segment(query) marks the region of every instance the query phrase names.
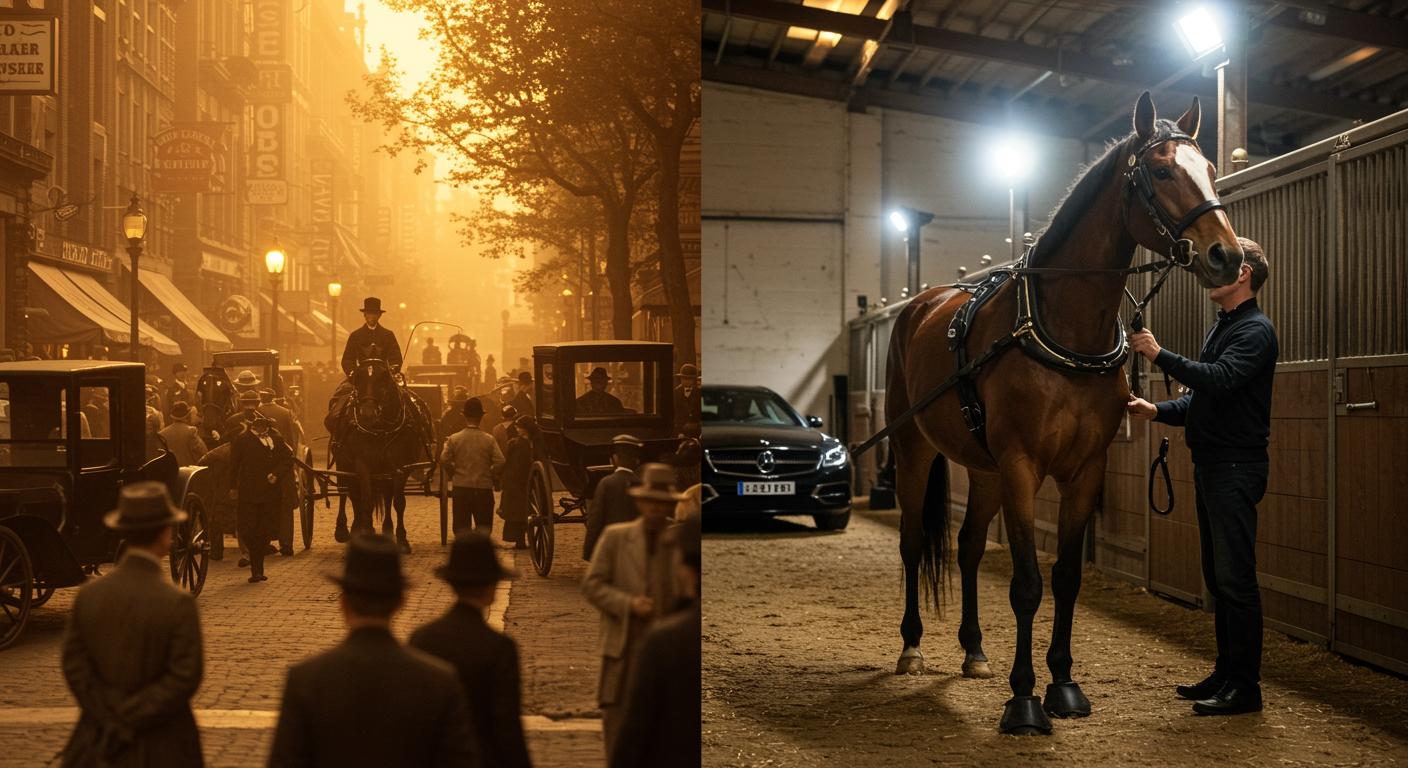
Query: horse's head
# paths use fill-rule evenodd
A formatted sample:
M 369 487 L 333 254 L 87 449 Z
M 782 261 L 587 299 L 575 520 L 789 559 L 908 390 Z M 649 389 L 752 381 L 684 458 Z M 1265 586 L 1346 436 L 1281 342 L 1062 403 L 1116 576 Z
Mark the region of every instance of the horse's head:
M 1205 289 L 1230 284 L 1237 279 L 1243 259 L 1241 247 L 1215 192 L 1215 168 L 1195 144 L 1200 122 L 1200 106 L 1196 96 L 1190 108 L 1177 121 L 1159 120 L 1149 93 L 1143 93 L 1134 112 L 1134 132 L 1125 164 L 1127 219 L 1131 234 L 1140 245 L 1166 256 L 1193 273 Z
M 353 369 L 351 377 L 353 396 L 358 418 L 364 422 L 369 423 L 377 420 L 384 411 L 399 405 L 399 396 L 396 383 L 388 363 L 379 359 L 369 359 L 363 361 Z
M 203 421 L 207 419 L 208 412 L 214 412 L 218 416 L 232 411 L 234 391 L 226 373 L 221 367 L 206 368 L 196 384 L 196 394 Z

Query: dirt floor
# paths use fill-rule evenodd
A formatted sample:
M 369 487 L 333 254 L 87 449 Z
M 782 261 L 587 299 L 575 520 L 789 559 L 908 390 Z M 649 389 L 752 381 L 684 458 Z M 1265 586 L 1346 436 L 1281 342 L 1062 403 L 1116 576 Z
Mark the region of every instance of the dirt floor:
M 1087 566 L 1076 611 L 1073 641 L 1074 676 L 1093 704 L 1093 715 L 1084 719 L 1056 720 L 1049 738 L 1000 735 L 997 726 L 1009 688 L 1015 629 L 1007 594 L 1012 567 L 1007 550 L 991 545 L 982 565 L 979 584 L 984 647 L 996 676 L 985 681 L 960 677 L 956 568 L 951 613 L 924 613 L 927 676 L 895 676 L 903 598 L 896 513 L 860 513 L 845 532 L 819 533 L 806 518 L 705 520 L 702 750 L 705 766 L 973 766 L 1033 764 L 1071 766 L 1388 766 L 1408 764 L 1408 681 L 1267 630 L 1262 678 L 1265 712 L 1226 718 L 1199 717 L 1173 693 L 1174 684 L 1199 681 L 1209 670 L 1214 656 L 1212 615 L 1174 604 Z M 1046 591 L 1035 625 L 1038 696 L 1051 680 L 1044 660 L 1051 629 L 1050 557 L 1042 555 Z

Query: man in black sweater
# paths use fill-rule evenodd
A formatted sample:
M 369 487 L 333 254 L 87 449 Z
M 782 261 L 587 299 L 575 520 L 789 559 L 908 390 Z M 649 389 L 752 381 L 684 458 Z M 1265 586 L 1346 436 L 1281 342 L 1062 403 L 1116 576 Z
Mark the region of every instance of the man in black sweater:
M 1230 715 L 1263 710 L 1260 679 L 1263 618 L 1255 564 L 1257 505 L 1266 490 L 1269 465 L 1268 451 L 1273 380 L 1278 352 L 1277 330 L 1257 306 L 1256 294 L 1269 275 L 1266 259 L 1257 243 L 1239 237 L 1245 259 L 1236 282 L 1210 290 L 1210 298 L 1222 308 L 1196 362 L 1161 348 L 1147 329 L 1130 336 L 1131 348 L 1160 366 L 1167 373 L 1193 391 L 1175 400 L 1153 404 L 1131 395 L 1127 410 L 1134 417 L 1183 427 L 1193 462 L 1203 578 L 1215 602 L 1215 628 L 1218 654 L 1213 671 L 1202 683 L 1176 686 L 1177 696 L 1194 700 L 1194 712 L 1207 715 Z

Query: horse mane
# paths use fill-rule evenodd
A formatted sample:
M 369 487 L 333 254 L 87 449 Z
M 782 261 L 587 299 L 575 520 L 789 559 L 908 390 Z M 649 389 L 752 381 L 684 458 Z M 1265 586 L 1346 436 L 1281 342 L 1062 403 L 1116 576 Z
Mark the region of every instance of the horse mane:
M 1029 266 L 1046 266 L 1071 235 L 1083 215 L 1087 212 L 1101 192 L 1112 173 L 1120 172 L 1116 167 L 1128 148 L 1138 139 L 1137 134 L 1132 132 L 1124 137 L 1110 141 L 1101 156 L 1084 167 L 1053 210 L 1048 225 L 1037 233 L 1037 240 L 1032 250 Z M 1181 133 L 1175 121 L 1159 118 L 1155 123 L 1153 141 L 1161 141 Z

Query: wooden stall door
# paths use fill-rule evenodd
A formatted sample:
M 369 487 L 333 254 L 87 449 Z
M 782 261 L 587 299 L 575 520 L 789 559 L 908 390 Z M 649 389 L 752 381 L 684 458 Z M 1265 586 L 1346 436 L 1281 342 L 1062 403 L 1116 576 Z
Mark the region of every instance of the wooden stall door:
M 1191 456 L 1184 439 L 1184 428 L 1150 422 L 1152 452 L 1156 455 L 1163 436 L 1170 439 L 1168 466 L 1174 489 L 1175 506 L 1170 515 L 1151 515 L 1149 526 L 1149 590 L 1200 606 L 1205 602 L 1200 566 L 1200 549 Z M 1169 399 L 1162 382 L 1150 377 L 1148 388 L 1157 400 Z M 1173 394 L 1178 395 L 1179 386 L 1175 382 Z

